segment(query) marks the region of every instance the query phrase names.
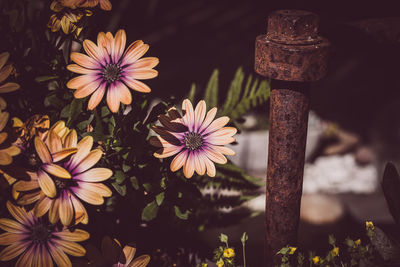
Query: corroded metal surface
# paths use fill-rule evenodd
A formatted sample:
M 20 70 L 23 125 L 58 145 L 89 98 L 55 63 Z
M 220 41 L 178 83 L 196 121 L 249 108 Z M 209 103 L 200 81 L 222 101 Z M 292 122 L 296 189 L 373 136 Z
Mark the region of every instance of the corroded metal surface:
M 327 59 L 329 52 L 329 43 L 325 38 L 318 36 L 318 17 L 313 13 L 304 11 L 288 10 L 283 10 L 270 14 L 268 21 L 267 34 L 258 36 L 256 40 L 255 59 L 255 71 L 261 75 L 280 80 L 306 82 L 319 80 L 326 74 L 327 68 Z
M 292 85 L 291 89 L 272 89 L 270 99 L 271 103 L 270 116 L 267 180 L 266 191 L 266 210 L 265 217 L 266 227 L 265 240 L 266 258 L 269 264 L 272 264 L 272 260 L 276 252 L 287 245 L 295 246 L 297 241 L 297 230 L 299 221 L 300 203 L 302 191 L 303 174 L 309 105 L 309 101 L 308 90 L 303 88 L 295 89 Z
M 268 162 L 266 192 L 266 213 L 265 254 L 266 266 L 274 266 L 280 263 L 280 257 L 275 254 L 283 247 L 287 245 L 295 246 L 297 242 L 297 237 L 302 189 L 303 175 L 309 106 L 308 82 L 319 80 L 326 74 L 329 42 L 322 37 L 318 36 L 318 17 L 311 12 L 294 10 L 282 10 L 273 13 L 269 16 L 267 34 L 257 37 L 256 41 L 255 64 L 255 71 L 260 74 L 273 79 L 270 101 L 270 121 Z

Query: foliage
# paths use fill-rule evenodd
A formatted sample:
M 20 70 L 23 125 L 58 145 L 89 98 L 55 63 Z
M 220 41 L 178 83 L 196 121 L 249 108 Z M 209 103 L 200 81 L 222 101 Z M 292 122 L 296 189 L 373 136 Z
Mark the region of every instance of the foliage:
M 158 243 L 161 250 L 171 246 L 161 235 L 154 235 L 161 230 L 166 232 L 177 233 L 183 236 L 211 227 L 231 224 L 250 215 L 249 211 L 239 207 L 244 202 L 252 198 L 254 190 L 260 186 L 260 180 L 249 175 L 231 162 L 225 165 L 218 165 L 216 177 L 195 176 L 190 180 L 184 178 L 181 172 L 171 172 L 168 159 L 160 160 L 153 156 L 155 149 L 147 141 L 154 134 L 150 128 L 156 124 L 159 114 L 164 114 L 176 102 L 173 97 L 156 103 L 150 98 L 139 93 L 133 93 L 134 102 L 130 105 L 123 105 L 117 114 L 109 111 L 104 99 L 94 111 L 86 110 L 88 98 L 76 99 L 65 85 L 74 75 L 65 68 L 70 62 L 70 51 L 81 49 L 83 39 L 89 38 L 93 40 L 94 35 L 90 30 L 100 11 L 96 11 L 85 23 L 79 39 L 74 35 L 67 35 L 62 32 L 51 32 L 46 26 L 50 13 L 48 1 L 38 1 L 33 5 L 27 0 L 7 0 L 0 4 L 2 15 L 0 19 L 0 32 L 4 38 L 0 45 L 0 51 L 9 51 L 18 74 L 18 81 L 21 85 L 21 90 L 9 94 L 7 99 L 9 112 L 24 121 L 36 114 L 48 114 L 52 125 L 59 120 L 65 120 L 67 127 L 76 129 L 80 139 L 89 135 L 94 138 L 95 145 L 104 152 L 98 166 L 113 169 L 113 177 L 106 182 L 113 191 L 113 195 L 101 206 L 94 208 L 88 207 L 90 221 L 87 229 L 95 240 L 106 234 L 120 238 L 125 242 L 134 238 L 153 254 L 154 246 L 149 241 Z M 218 70 L 214 71 L 203 94 L 208 107 L 220 107 L 218 116 L 230 116 L 233 124 L 238 127 L 241 117 L 250 110 L 266 102 L 269 96 L 269 85 L 267 81 L 259 81 L 250 75 L 246 79 L 243 70 L 239 67 L 225 96 L 221 94 L 218 79 Z M 2 188 L 2 205 L 11 193 L 11 188 Z M 196 86 L 192 86 L 189 94 L 191 99 L 202 93 Z M 237 195 L 225 195 L 220 192 L 225 189 L 236 191 Z M 183 243 L 182 239 L 176 239 L 176 247 L 192 246 Z M 150 241 L 145 233 L 151 233 Z M 227 207 L 233 211 L 226 212 Z M 101 222 L 100 226 L 93 222 Z

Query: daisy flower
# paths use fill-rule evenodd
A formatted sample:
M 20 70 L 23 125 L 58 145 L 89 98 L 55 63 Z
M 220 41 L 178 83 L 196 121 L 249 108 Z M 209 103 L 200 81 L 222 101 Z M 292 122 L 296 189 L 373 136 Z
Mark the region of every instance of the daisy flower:
M 144 255 L 140 256 L 135 259 L 134 258 L 136 252 L 136 248 L 128 245 L 122 247 L 118 240 L 114 239 L 113 241 L 109 236 L 105 236 L 102 241 L 101 248 L 101 252 L 94 247 L 91 249 L 88 248 L 88 252 L 87 256 L 91 263 L 95 266 L 104 266 L 127 267 L 146 267 L 150 261 L 150 255 Z
M 128 105 L 132 103 L 132 96 L 128 87 L 136 91 L 146 93 L 152 91 L 147 85 L 137 80 L 150 79 L 156 77 L 159 73 L 154 68 L 159 62 L 158 58 L 152 57 L 140 58 L 149 50 L 149 45 L 145 44 L 141 40 L 133 42 L 125 51 L 126 39 L 126 35 L 124 30 L 119 30 L 114 37 L 110 32 L 106 33 L 100 32 L 97 39 L 97 45 L 88 39 L 83 42 L 83 47 L 88 56 L 84 54 L 75 52 L 71 52 L 71 60 L 78 64 L 68 64 L 67 69 L 75 73 L 84 74 L 70 80 L 66 86 L 71 89 L 77 89 L 74 93 L 75 98 L 84 98 L 91 95 L 88 104 L 88 109 L 93 110 L 100 102 L 107 91 L 106 99 L 109 108 L 113 113 L 117 112 L 121 103 Z
M 60 134 L 67 132 L 66 128 L 61 123 L 52 128 L 49 132 L 45 142 L 39 137 L 35 137 L 34 144 L 38 158 L 37 168 L 37 172 L 28 172 L 31 178 L 30 181 L 19 181 L 14 184 L 14 189 L 19 192 L 24 192 L 17 200 L 20 205 L 27 205 L 35 202 L 34 211 L 35 216 L 40 217 L 47 213 L 51 223 L 56 223 L 59 219 L 63 225 L 69 225 L 73 222 L 76 224 L 80 222 L 88 224 L 88 215 L 85 208 L 80 200 L 95 205 L 101 205 L 104 201 L 103 197 L 108 197 L 112 195 L 111 190 L 101 182 L 106 180 L 112 176 L 112 171 L 106 168 L 91 168 L 102 158 L 102 151 L 98 149 L 91 150 L 93 145 L 93 139 L 90 135 L 85 137 L 77 144 L 77 136 L 74 130 L 68 132 L 65 136 L 64 141 Z M 68 156 L 73 154 L 69 159 L 57 157 L 57 151 L 69 151 Z
M 9 58 L 10 54 L 7 52 L 2 52 L 4 53 L 0 53 L 0 93 L 5 93 L 12 92 L 20 88 L 19 84 L 13 82 L 9 82 L 5 83 L 4 82 L 15 70 L 12 64 L 6 64 Z
M 26 212 L 24 208 L 17 207 L 8 201 L 7 206 L 10 213 L 16 220 L 5 218 L 0 218 L 0 228 L 6 232 L 0 235 L 0 245 L 7 246 L 0 253 L 0 261 L 9 261 L 19 256 L 15 266 L 17 267 L 36 266 L 41 266 L 52 267 L 54 262 L 59 266 L 72 266 L 71 262 L 66 254 L 73 256 L 80 257 L 84 256 L 86 251 L 82 246 L 77 243 L 88 239 L 90 235 L 85 231 L 77 229 L 72 232 L 64 227 L 57 227 L 48 223 L 42 218 L 35 217 L 32 211 Z
M 229 122 L 229 118 L 225 116 L 214 120 L 217 113 L 217 108 L 213 108 L 206 113 L 206 104 L 204 100 L 200 101 L 194 110 L 191 101 L 185 98 L 182 105 L 183 117 L 174 107 L 168 111 L 168 115 L 159 115 L 159 121 L 162 126 L 156 126 L 152 129 L 159 135 L 151 137 L 150 144 L 161 148 L 153 154 L 158 158 L 165 158 L 176 155 L 170 165 L 170 169 L 174 172 L 183 167 L 183 171 L 186 178 L 191 178 L 195 171 L 200 175 L 207 173 L 210 177 L 214 177 L 216 173 L 214 162 L 220 164 L 224 164 L 228 161 L 224 155 L 233 155 L 236 153 L 231 149 L 224 146 L 235 141 L 232 136 L 236 134 L 237 129 L 233 127 L 223 127 Z

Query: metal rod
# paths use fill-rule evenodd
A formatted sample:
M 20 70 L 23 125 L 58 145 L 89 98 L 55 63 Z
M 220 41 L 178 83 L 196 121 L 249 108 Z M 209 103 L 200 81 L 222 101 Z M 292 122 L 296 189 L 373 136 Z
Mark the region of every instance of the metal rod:
M 270 103 L 270 120 L 267 177 L 266 189 L 265 236 L 265 266 L 273 266 L 281 261 L 275 254 L 286 245 L 296 246 L 302 190 L 303 175 L 309 106 L 309 82 L 321 79 L 326 73 L 329 42 L 324 38 L 318 36 L 318 17 L 311 12 L 296 10 L 281 10 L 273 13 L 269 16 L 267 34 L 258 36 L 256 40 L 256 50 L 255 69 L 257 73 L 273 79 Z

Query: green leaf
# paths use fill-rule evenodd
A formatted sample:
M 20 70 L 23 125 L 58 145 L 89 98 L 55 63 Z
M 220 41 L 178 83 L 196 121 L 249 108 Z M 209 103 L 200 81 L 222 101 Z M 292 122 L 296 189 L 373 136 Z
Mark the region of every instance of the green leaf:
M 112 185 L 117 192 L 122 196 L 125 196 L 126 194 L 126 185 L 121 185 L 116 182 L 113 182 Z
M 148 192 L 150 192 L 152 187 L 150 183 L 144 183 L 143 185 L 144 189 Z
M 125 179 L 125 175 L 123 171 L 119 170 L 117 170 L 114 175 L 115 181 L 116 182 L 119 184 L 122 184 L 123 183 Z
M 146 205 L 142 212 L 142 213 L 141 217 L 143 221 L 150 221 L 157 217 L 158 210 L 158 206 L 155 200 Z
M 131 168 L 132 167 L 123 163 L 122 165 L 122 169 L 124 172 L 128 172 Z
M 195 100 L 196 90 L 196 85 L 193 83 L 192 82 L 191 88 L 188 95 L 188 98 L 193 104 Z
M 215 69 L 212 74 L 209 81 L 205 91 L 204 99 L 207 105 L 207 109 L 210 109 L 218 106 L 218 79 L 219 73 L 218 69 Z
M 69 116 L 67 121 L 67 125 L 70 126 L 71 126 L 82 111 L 83 101 L 83 99 L 76 99 L 74 98 L 71 103 L 70 107 L 70 111 Z
M 165 197 L 165 193 L 163 192 L 159 193 L 156 197 L 156 202 L 158 206 L 162 206 L 161 205 L 163 202 Z
M 329 235 L 329 244 L 333 246 L 335 246 L 336 240 L 334 236 L 333 235 Z
M 395 262 L 396 264 L 391 266 L 397 266 L 400 262 L 400 246 L 396 243 L 383 232 L 380 228 L 375 226 L 373 237 L 372 236 L 371 242 L 372 244 L 386 262 L 387 261 Z
M 131 177 L 130 178 L 131 183 L 135 190 L 138 190 L 139 189 L 139 185 L 138 181 L 136 177 L 133 176 Z
M 290 248 L 287 246 L 283 248 L 276 253 L 279 254 L 285 255 L 289 252 Z
M 182 213 L 179 208 L 178 206 L 174 206 L 175 214 L 179 219 L 186 220 L 188 219 L 189 211 L 187 210 L 186 209 L 185 213 Z

